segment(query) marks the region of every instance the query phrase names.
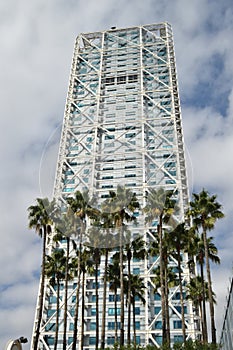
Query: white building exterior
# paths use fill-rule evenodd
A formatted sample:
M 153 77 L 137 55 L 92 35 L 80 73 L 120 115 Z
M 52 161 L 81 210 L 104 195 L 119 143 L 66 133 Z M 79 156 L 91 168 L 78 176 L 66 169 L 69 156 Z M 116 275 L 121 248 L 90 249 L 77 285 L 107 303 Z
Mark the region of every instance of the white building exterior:
M 228 297 L 227 302 L 225 314 L 222 331 L 220 341 L 220 345 L 222 350 L 233 350 L 233 280 L 232 278 Z
M 145 194 L 151 188 L 173 190 L 179 209 L 176 220 L 182 223 L 188 200 L 188 195 L 180 105 L 178 91 L 172 30 L 168 22 L 121 29 L 113 28 L 109 30 L 92 33 L 80 34 L 77 38 L 75 45 L 63 125 L 54 191 L 54 196 L 59 202 L 63 203 L 78 190 L 83 191 L 88 189 L 90 194 L 97 196 L 100 202 L 106 199 L 110 190 L 116 190 L 117 185 L 122 185 L 136 193 L 142 207 L 145 205 Z M 155 291 L 153 280 L 154 270 L 159 264 L 158 257 L 132 262 L 132 273 L 139 274 L 145 281 L 145 305 L 136 300 L 136 314 L 137 342 L 143 345 L 149 344 L 160 345 L 162 340 L 160 291 Z M 53 349 L 56 311 L 56 291 L 47 280 L 44 302 L 43 319 L 40 335 L 39 349 Z M 85 308 L 84 349 L 95 349 L 95 299 L 94 276 L 87 276 L 85 287 Z M 182 340 L 180 295 L 178 286 L 170 291 L 169 304 L 171 335 L 172 343 Z M 71 348 L 73 340 L 72 336 L 75 301 L 75 291 L 78 283 L 74 280 L 69 282 L 68 297 L 68 308 L 67 349 Z M 108 289 L 107 295 L 106 346 L 111 346 L 114 341 L 114 304 L 113 293 Z M 133 230 L 133 237 L 141 235 L 148 246 L 153 240 L 152 230 L 158 224 L 153 221 L 153 227 L 149 227 L 145 224 L 143 214 L 134 213 L 138 216 L 139 225 Z M 191 301 L 185 301 L 185 316 L 187 337 L 195 338 L 196 334 L 193 310 Z M 61 293 L 59 335 L 58 349 L 62 349 L 62 339 L 64 304 L 64 283 L 62 283 Z M 103 258 L 99 278 L 100 325 L 101 325 L 103 296 Z M 184 286 L 189 280 L 189 271 L 187 265 L 187 258 L 184 254 L 182 275 Z M 172 257 L 169 264 L 175 269 L 178 263 Z M 47 248 L 50 253 L 53 243 L 50 239 Z M 66 249 L 65 242 L 61 241 L 60 246 Z M 127 306 L 125 310 L 127 316 Z

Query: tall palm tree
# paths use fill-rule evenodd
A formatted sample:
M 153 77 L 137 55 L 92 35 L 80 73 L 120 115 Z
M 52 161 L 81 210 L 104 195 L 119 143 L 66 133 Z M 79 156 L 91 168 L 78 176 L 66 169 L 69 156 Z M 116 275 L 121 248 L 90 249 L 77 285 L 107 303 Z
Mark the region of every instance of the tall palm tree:
M 73 220 L 72 215 L 70 218 L 69 211 L 65 214 L 61 215 L 56 221 L 55 229 L 56 233 L 53 237 L 54 242 L 59 242 L 63 239 L 65 238 L 66 240 L 66 251 L 65 274 L 65 284 L 64 288 L 65 292 L 64 299 L 64 315 L 63 338 L 63 350 L 66 350 L 67 340 L 67 325 L 68 303 L 68 284 L 69 280 L 73 279 L 73 274 L 75 266 L 75 264 L 71 261 L 70 260 L 70 244 L 71 236 L 75 235 L 75 229 Z
M 64 250 L 62 249 L 57 250 L 57 249 L 52 252 L 51 256 L 47 256 L 46 258 L 45 267 L 45 274 L 50 280 L 51 285 L 56 286 L 56 294 L 57 292 L 56 301 L 56 326 L 55 331 L 54 350 L 57 350 L 58 339 L 59 323 L 59 318 L 60 296 L 60 281 L 64 279 L 65 277 L 65 264 L 66 258 L 64 254 Z
M 147 193 L 146 200 L 146 205 L 143 211 L 147 214 L 146 221 L 151 224 L 156 218 L 158 221 L 157 228 L 159 248 L 160 270 L 160 282 L 161 298 L 162 320 L 162 334 L 163 344 L 167 344 L 168 348 L 170 345 L 170 338 L 168 313 L 166 299 L 167 299 L 165 287 L 166 280 L 165 279 L 165 273 L 164 250 L 164 235 L 163 224 L 168 223 L 171 218 L 174 211 L 175 206 L 175 202 L 172 198 L 173 191 L 167 191 L 162 188 L 157 189 L 159 190 L 152 189 Z
M 89 250 L 85 248 L 82 252 L 81 255 L 80 268 L 82 275 L 82 279 L 81 288 L 82 292 L 81 315 L 81 334 L 80 345 L 80 349 L 83 349 L 84 341 L 84 335 L 85 315 L 85 291 L 86 273 L 88 273 L 92 274 L 94 270 L 93 267 L 93 263 L 91 258 L 91 254 Z M 78 253 L 78 258 L 79 256 L 79 251 Z
M 107 279 L 109 282 L 109 289 L 114 292 L 114 321 L 115 341 L 115 345 L 118 341 L 118 331 L 117 304 L 117 290 L 120 286 L 119 277 L 120 279 L 120 270 L 119 261 L 113 259 L 113 263 L 108 265 L 107 278 Z
M 28 211 L 29 227 L 30 229 L 34 228 L 36 232 L 43 240 L 42 256 L 41 273 L 41 277 L 39 298 L 38 305 L 39 305 L 36 325 L 35 336 L 33 342 L 33 346 L 34 350 L 37 350 L 39 341 L 40 330 L 42 317 L 43 306 L 44 294 L 45 272 L 46 243 L 48 234 L 52 232 L 51 226 L 53 223 L 52 218 L 56 210 L 55 202 L 54 200 L 50 202 L 47 198 L 42 199 L 37 197 L 36 202 L 38 202 L 34 205 L 29 206 Z
M 196 257 L 196 261 L 199 267 L 200 272 L 200 276 L 202 284 L 202 316 L 201 320 L 202 324 L 202 328 L 203 342 L 206 343 L 208 342 L 208 332 L 207 328 L 206 309 L 206 304 L 207 298 L 209 302 L 209 295 L 206 299 L 206 283 L 208 287 L 208 285 L 205 281 L 204 273 L 205 257 L 205 250 L 203 238 L 203 235 L 199 236 L 197 234 L 194 241 L 195 245 L 192 249 L 192 253 Z M 218 252 L 217 247 L 214 245 L 213 241 L 213 237 L 208 237 L 207 240 L 208 250 L 209 260 L 210 260 L 216 264 L 220 264 L 220 259 L 217 254 Z
M 137 275 L 135 275 L 131 274 L 129 278 L 131 282 L 131 298 L 133 309 L 133 343 L 135 348 L 136 346 L 136 312 L 135 305 L 136 297 L 137 297 L 141 300 L 144 305 L 145 303 L 144 292 L 145 286 L 142 278 Z
M 216 345 L 216 330 L 215 326 L 214 305 L 213 297 L 212 292 L 212 283 L 209 258 L 208 247 L 207 232 L 214 229 L 215 224 L 217 220 L 224 217 L 221 204 L 216 201 L 217 196 L 215 195 L 210 196 L 208 192 L 204 189 L 198 194 L 193 193 L 192 200 L 190 203 L 190 207 L 188 211 L 188 215 L 192 218 L 192 223 L 196 230 L 201 229 L 203 235 L 203 239 L 205 252 L 205 260 L 207 277 L 209 298 L 210 312 L 211 325 L 212 343 Z
M 102 314 L 101 335 L 101 349 L 104 350 L 105 348 L 105 337 L 106 315 L 106 309 L 107 293 L 107 289 L 108 267 L 108 259 L 109 253 L 111 250 L 111 248 L 116 246 L 115 238 L 113 234 L 111 232 L 113 228 L 112 218 L 110 214 L 106 213 L 102 210 L 101 215 L 101 224 L 100 226 L 104 234 L 103 235 L 103 240 L 102 244 L 103 248 L 102 250 L 104 255 L 104 266 L 103 287 L 103 307 Z
M 95 278 L 95 287 L 96 309 L 96 335 L 95 348 L 96 350 L 98 349 L 99 341 L 99 294 L 98 287 L 99 283 L 98 278 L 98 271 L 101 260 L 101 254 L 102 252 L 100 246 L 101 238 L 99 217 L 98 219 L 94 221 L 93 225 L 90 229 L 88 234 L 89 238 L 88 242 L 86 244 L 87 248 L 86 248 L 92 260 L 93 266 L 93 271 Z
M 182 270 L 181 266 L 182 258 L 182 252 L 183 252 L 187 249 L 188 243 L 188 231 L 185 227 L 185 223 L 180 223 L 182 224 L 177 225 L 175 229 L 171 232 L 170 233 L 170 237 L 172 241 L 173 249 L 174 247 L 172 254 L 175 258 L 177 260 L 178 266 L 179 285 L 180 295 L 181 310 L 182 324 L 182 328 L 183 340 L 185 343 L 186 337 L 185 325 L 184 306 L 183 290 L 182 275 Z
M 96 217 L 98 211 L 92 206 L 93 202 L 94 201 L 89 198 L 88 191 L 83 192 L 78 191 L 74 193 L 74 197 L 67 198 L 67 202 L 69 207 L 68 210 L 72 210 L 74 214 L 74 218 L 77 226 L 76 230 L 78 241 L 78 250 L 77 273 L 77 279 L 76 298 L 76 302 L 74 318 L 74 326 L 73 337 L 72 350 L 76 350 L 78 329 L 79 300 L 79 295 L 81 280 L 81 259 L 83 240 L 84 236 L 86 232 L 87 222 L 87 218 L 90 217 L 91 219 Z M 83 340 L 81 335 L 81 350 L 83 349 Z
M 208 283 L 204 281 L 204 296 L 203 293 L 203 281 L 202 276 L 198 275 L 192 278 L 191 277 L 189 284 L 187 284 L 187 290 L 186 299 L 188 300 L 192 300 L 194 306 L 197 314 L 199 315 L 198 311 L 200 311 L 201 325 L 202 335 L 203 337 L 203 332 L 205 331 L 203 328 L 204 323 L 203 320 L 203 300 L 204 298 L 207 302 L 208 300 Z M 212 292 L 213 296 L 214 303 L 216 303 L 215 294 L 216 293 Z M 204 344 L 204 336 L 202 340 Z
M 137 199 L 136 194 L 131 192 L 130 190 L 118 185 L 116 192 L 112 191 L 109 192 L 110 198 L 104 203 L 109 206 L 109 212 L 111 212 L 113 219 L 114 225 L 119 234 L 120 256 L 120 301 L 121 305 L 120 318 L 120 346 L 124 346 L 124 287 L 123 264 L 123 241 L 124 229 L 127 222 L 136 222 L 136 217 L 133 215 L 135 210 L 139 208 L 139 203 Z
M 134 240 L 130 240 L 132 239 L 128 238 L 129 243 L 126 243 L 126 248 L 125 246 L 127 261 L 127 266 L 128 274 L 127 272 L 128 278 L 128 282 L 127 286 L 128 286 L 127 294 L 128 314 L 128 318 L 127 337 L 127 341 L 128 345 L 130 344 L 131 332 L 131 281 L 131 277 L 130 279 L 131 273 L 131 260 L 132 258 L 139 259 L 144 259 L 146 253 L 145 244 L 143 238 L 139 236 Z

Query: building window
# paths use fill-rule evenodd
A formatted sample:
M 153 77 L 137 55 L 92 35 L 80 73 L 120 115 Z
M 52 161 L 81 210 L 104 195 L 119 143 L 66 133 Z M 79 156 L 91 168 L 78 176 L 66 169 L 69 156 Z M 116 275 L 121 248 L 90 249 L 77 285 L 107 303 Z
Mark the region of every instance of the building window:
M 108 337 L 107 340 L 107 344 L 109 345 L 113 345 L 115 342 L 115 337 Z
M 48 345 L 54 345 L 54 337 L 49 336 L 48 335 L 46 340 Z
M 54 296 L 50 296 L 49 299 L 49 303 L 56 303 L 57 298 Z
M 140 307 L 135 307 L 135 315 L 140 315 Z
M 115 300 L 115 295 L 110 294 L 109 297 L 109 302 L 114 302 Z M 120 296 L 118 293 L 116 296 L 116 301 L 120 301 Z
M 96 314 L 96 308 L 91 308 L 91 316 L 95 316 Z
M 109 78 L 105 78 L 104 82 L 106 83 L 104 84 L 113 85 L 115 81 L 115 78 L 113 77 L 107 77 Z
M 55 331 L 56 329 L 56 324 L 54 323 L 49 323 L 45 326 L 45 330 L 48 331 Z
M 96 322 L 91 322 L 90 325 L 90 330 L 96 330 Z
M 136 133 L 129 133 L 125 135 L 125 138 L 130 138 L 135 137 Z
M 155 336 L 155 338 L 156 342 L 160 345 L 162 345 L 162 336 Z
M 136 177 L 136 174 L 127 174 L 126 173 L 125 178 Z
M 183 336 L 181 335 L 174 335 L 174 343 L 178 343 L 176 342 L 182 343 L 183 341 Z
M 177 320 L 173 321 L 173 328 L 176 329 L 181 329 L 182 327 L 182 321 L 180 320 Z
M 108 330 L 114 330 L 115 328 L 115 322 L 108 322 Z M 120 322 L 117 322 L 117 329 L 120 329 Z
M 89 345 L 95 345 L 96 339 L 96 337 L 89 337 Z
M 54 315 L 54 313 L 57 311 L 54 309 L 51 309 L 47 310 L 47 317 L 49 318 Z
M 140 268 L 133 268 L 133 274 L 138 275 L 140 274 Z
M 160 310 L 161 312 L 161 307 L 156 307 L 158 306 L 154 307 L 154 312 L 156 315 L 159 314 Z
M 109 308 L 108 310 L 108 314 L 109 316 L 114 315 L 115 315 L 115 308 Z M 116 312 L 117 310 L 117 315 L 120 315 L 120 308 L 117 308 Z
M 180 314 L 182 310 L 181 311 L 181 306 L 175 306 L 175 308 Z M 184 313 L 187 314 L 187 306 L 184 306 Z
M 156 321 L 155 324 L 155 329 L 162 329 L 162 321 Z
M 136 344 L 140 344 L 140 336 L 136 336 Z
M 128 82 L 130 83 L 137 82 L 138 78 L 139 77 L 135 74 L 131 75 L 129 75 L 128 78 Z
M 126 82 L 126 76 L 118 76 L 117 79 L 117 84 L 125 84 Z

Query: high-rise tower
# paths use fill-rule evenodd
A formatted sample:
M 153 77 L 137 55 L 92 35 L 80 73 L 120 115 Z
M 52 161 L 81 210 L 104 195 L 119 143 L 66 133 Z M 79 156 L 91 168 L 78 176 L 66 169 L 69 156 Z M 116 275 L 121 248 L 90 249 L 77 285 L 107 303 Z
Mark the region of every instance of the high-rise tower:
M 109 196 L 109 190 L 115 191 L 119 184 L 137 194 L 141 207 L 145 206 L 146 193 L 152 189 L 173 190 L 173 196 L 179 209 L 176 214 L 176 222 L 183 222 L 184 213 L 188 200 L 188 196 L 180 106 L 178 91 L 172 30 L 168 22 L 121 29 L 113 28 L 106 31 L 78 35 L 75 45 L 58 160 L 54 192 L 54 198 L 62 204 L 77 191 L 89 190 L 90 196 L 94 195 L 101 204 Z M 155 271 L 159 264 L 159 256 L 146 257 L 142 260 L 133 259 L 130 271 L 143 277 L 145 288 L 144 292 L 145 304 L 136 298 L 135 310 L 137 342 L 142 345 L 149 344 L 160 345 L 162 340 L 161 301 L 161 293 L 154 283 Z M 47 280 L 44 299 L 43 316 L 40 332 L 39 349 L 53 349 L 56 325 L 56 288 Z M 84 349 L 91 349 L 95 347 L 96 319 L 94 277 L 86 274 L 83 298 L 79 299 L 85 301 Z M 170 289 L 169 303 L 171 342 L 182 341 L 182 323 L 179 285 Z M 147 248 L 153 241 L 157 223 L 155 219 L 149 227 L 145 222 L 143 212 L 133 213 L 138 219 L 138 226 L 132 228 L 132 238 L 142 236 Z M 73 338 L 76 280 L 69 281 L 68 294 L 67 335 L 67 349 L 72 347 Z M 108 288 L 106 314 L 106 347 L 114 344 L 115 313 L 113 292 Z M 184 300 L 186 336 L 195 338 L 195 323 L 191 301 Z M 60 291 L 58 348 L 62 349 L 65 289 L 62 281 Z M 102 258 L 99 270 L 99 318 L 101 321 L 103 309 L 103 280 L 104 266 Z M 182 275 L 183 287 L 187 284 L 189 277 L 186 254 L 183 254 Z M 170 256 L 170 264 L 173 271 L 177 271 L 177 260 Z M 52 252 L 54 245 L 50 239 L 47 246 L 48 255 Z M 66 250 L 66 243 L 63 239 L 58 245 Z M 80 343 L 80 319 L 79 317 L 78 347 Z M 117 314 L 121 313 L 118 305 Z M 125 336 L 127 327 L 126 315 Z M 119 288 L 117 298 L 119 302 Z

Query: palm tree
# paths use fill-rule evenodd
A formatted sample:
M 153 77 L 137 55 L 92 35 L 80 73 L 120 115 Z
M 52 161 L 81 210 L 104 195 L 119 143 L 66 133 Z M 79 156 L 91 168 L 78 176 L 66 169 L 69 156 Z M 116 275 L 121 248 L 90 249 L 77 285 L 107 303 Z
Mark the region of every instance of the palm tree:
M 202 283 L 202 316 L 201 320 L 202 322 L 202 326 L 203 342 L 206 343 L 208 342 L 207 319 L 206 318 L 206 300 L 210 298 L 208 296 L 206 299 L 206 294 L 205 290 L 206 288 L 206 284 L 204 275 L 205 255 L 205 249 L 203 239 L 203 235 L 200 236 L 196 235 L 194 241 L 195 245 L 192 249 L 192 253 L 195 257 L 200 269 L 200 276 Z M 217 264 L 220 264 L 220 260 L 218 256 L 217 255 L 218 251 L 216 247 L 212 241 L 214 237 L 208 237 L 207 239 L 209 259 L 213 262 Z
M 203 293 L 203 281 L 202 276 L 198 275 L 192 278 L 191 278 L 189 283 L 187 286 L 187 292 L 186 299 L 188 300 L 192 300 L 194 306 L 197 314 L 199 309 L 200 313 L 202 331 L 203 340 L 202 338 L 203 343 L 204 341 L 204 336 L 203 332 L 206 330 L 202 327 L 204 327 L 203 316 L 203 300 L 204 298 L 207 302 L 208 300 L 208 283 L 204 281 L 204 296 Z M 212 290 L 212 292 L 214 299 L 214 303 L 216 303 L 215 296 L 214 292 Z
M 57 250 L 57 249 L 52 252 L 51 256 L 47 256 L 46 258 L 45 267 L 45 274 L 50 280 L 51 285 L 56 286 L 57 297 L 56 298 L 56 326 L 55 331 L 54 350 L 58 349 L 57 348 L 58 340 L 59 321 L 59 317 L 60 295 L 60 281 L 65 278 L 65 264 L 66 258 L 64 254 L 64 250 L 61 249 Z
M 137 275 L 133 275 L 131 274 L 129 278 L 129 279 L 131 282 L 131 298 L 133 309 L 133 339 L 134 347 L 136 347 L 136 312 L 135 305 L 136 297 L 137 297 L 141 300 L 144 305 L 145 303 L 144 292 L 145 286 L 142 278 Z
M 91 274 L 94 270 L 93 269 L 93 265 L 90 252 L 89 250 L 85 248 L 82 252 L 81 255 L 80 268 L 82 275 L 82 281 L 81 285 L 82 293 L 81 315 L 81 336 L 80 347 L 82 350 L 84 343 L 84 333 L 85 317 L 85 313 L 84 315 L 85 309 L 85 282 L 86 274 L 87 272 Z M 78 253 L 78 258 L 79 256 L 79 251 Z
M 95 348 L 96 350 L 98 349 L 99 341 L 99 300 L 98 283 L 99 285 L 98 278 L 98 270 L 101 260 L 101 250 L 100 246 L 101 238 L 101 234 L 99 233 L 100 227 L 99 220 L 97 219 L 93 224 L 93 225 L 89 231 L 89 240 L 87 244 L 86 242 L 87 248 L 87 250 L 92 260 L 94 266 L 93 270 L 95 278 L 95 285 L 96 307 L 96 337 Z
M 215 195 L 210 196 L 208 192 L 204 189 L 198 194 L 193 193 L 193 199 L 190 203 L 190 208 L 188 212 L 188 216 L 192 217 L 192 224 L 196 230 L 200 229 L 202 230 L 204 247 L 205 252 L 206 274 L 207 272 L 208 290 L 209 297 L 210 313 L 211 325 L 212 343 L 216 345 L 216 333 L 214 311 L 214 304 L 212 292 L 212 283 L 209 258 L 208 247 L 207 232 L 213 229 L 217 220 L 224 217 L 222 210 L 221 212 L 222 207 L 220 203 L 218 203 L 216 199 L 218 197 Z
M 64 288 L 65 292 L 64 299 L 64 315 L 63 338 L 63 350 L 66 350 L 67 338 L 66 340 L 67 330 L 67 323 L 68 301 L 68 281 L 72 279 L 73 279 L 73 271 L 76 265 L 72 262 L 70 262 L 70 240 L 72 235 L 75 235 L 74 226 L 74 222 L 72 216 L 74 215 L 69 216 L 69 209 L 68 212 L 57 218 L 56 223 L 55 230 L 57 233 L 53 236 L 53 240 L 56 242 L 60 242 L 64 237 L 66 240 L 66 251 L 65 274 L 65 284 Z
M 188 231 L 185 227 L 185 223 L 180 223 L 182 224 L 177 225 L 175 229 L 170 233 L 170 236 L 174 250 L 173 250 L 172 254 L 175 258 L 177 260 L 178 266 L 179 285 L 180 293 L 181 312 L 182 322 L 182 328 L 183 340 L 185 343 L 186 337 L 185 327 L 184 306 L 183 290 L 182 275 L 182 270 L 181 266 L 182 258 L 182 253 L 186 248 L 187 250 L 188 242 Z
M 42 256 L 41 273 L 40 291 L 39 296 L 39 301 L 38 303 L 39 307 L 38 313 L 35 333 L 35 337 L 33 342 L 33 346 L 34 350 L 37 350 L 39 341 L 40 329 L 42 317 L 43 306 L 44 294 L 45 272 L 46 243 L 47 239 L 47 235 L 51 233 L 52 229 L 51 228 L 52 222 L 53 224 L 52 218 L 56 210 L 55 204 L 54 200 L 50 202 L 47 198 L 42 199 L 37 197 L 36 202 L 38 202 L 34 205 L 31 205 L 28 209 L 29 213 L 28 217 L 29 219 L 29 227 L 30 229 L 34 228 L 35 230 L 43 240 Z
M 161 298 L 162 320 L 162 334 L 163 344 L 167 344 L 169 348 L 170 344 L 169 320 L 167 316 L 168 315 L 167 304 L 166 299 L 167 301 L 166 291 L 168 288 L 164 286 L 166 282 L 165 277 L 165 273 L 164 248 L 164 239 L 163 224 L 168 223 L 171 218 L 174 211 L 175 205 L 175 201 L 171 199 L 173 192 L 171 191 L 167 191 L 162 188 L 158 189 L 159 190 L 152 189 L 147 193 L 146 200 L 146 205 L 143 211 L 147 214 L 146 221 L 151 224 L 156 218 L 158 221 L 157 227 L 159 248 L 160 270 L 160 280 Z
M 102 251 L 103 251 L 105 257 L 103 283 L 103 308 L 102 315 L 101 336 L 101 349 L 104 350 L 105 346 L 105 335 L 106 315 L 106 306 L 107 288 L 108 266 L 108 260 L 109 252 L 111 251 L 111 247 L 115 247 L 115 241 L 114 237 L 111 233 L 113 227 L 112 218 L 110 214 L 103 211 L 101 213 L 101 229 L 105 232 L 103 236 L 103 247 Z
M 97 210 L 92 207 L 93 201 L 89 199 L 88 191 L 84 191 L 82 194 L 80 191 L 76 191 L 73 197 L 67 198 L 67 202 L 69 206 L 69 209 L 73 211 L 74 217 L 77 221 L 79 225 L 76 231 L 78 234 L 78 239 L 79 243 L 78 250 L 77 273 L 77 281 L 76 298 L 76 302 L 74 320 L 74 326 L 73 337 L 72 350 L 76 350 L 77 341 L 78 325 L 79 301 L 79 294 L 81 279 L 81 259 L 83 240 L 84 236 L 86 232 L 87 221 L 87 217 L 95 218 L 98 212 Z M 80 348 L 83 349 L 83 338 L 81 335 L 81 344 Z
M 117 290 L 120 286 L 119 278 L 120 276 L 120 270 L 119 261 L 113 259 L 113 263 L 108 265 L 107 275 L 107 279 L 109 282 L 109 289 L 114 292 L 114 321 L 115 341 L 115 345 L 118 341 L 118 328 L 117 309 Z
M 128 314 L 128 320 L 127 337 L 127 341 L 128 345 L 130 344 L 131 332 L 130 334 L 131 328 L 131 280 L 130 275 L 131 277 L 131 260 L 133 256 L 136 259 L 143 259 L 145 256 L 146 252 L 145 245 L 144 241 L 142 237 L 138 237 L 134 240 L 129 239 L 129 241 L 126 245 L 127 268 L 128 270 L 128 285 L 127 283 L 128 289 L 127 294 Z
M 108 206 L 109 212 L 111 212 L 113 218 L 114 226 L 117 230 L 119 234 L 120 256 L 120 301 L 121 305 L 120 318 L 120 346 L 124 346 L 124 287 L 123 264 L 123 240 L 124 228 L 127 222 L 136 222 L 136 218 L 133 214 L 135 210 L 139 208 L 139 203 L 137 199 L 136 194 L 131 192 L 130 190 L 122 187 L 118 184 L 116 192 L 112 191 L 109 192 L 110 198 L 104 204 Z

